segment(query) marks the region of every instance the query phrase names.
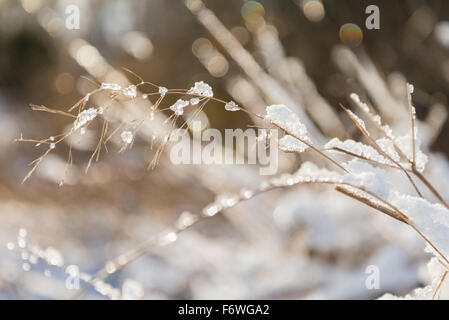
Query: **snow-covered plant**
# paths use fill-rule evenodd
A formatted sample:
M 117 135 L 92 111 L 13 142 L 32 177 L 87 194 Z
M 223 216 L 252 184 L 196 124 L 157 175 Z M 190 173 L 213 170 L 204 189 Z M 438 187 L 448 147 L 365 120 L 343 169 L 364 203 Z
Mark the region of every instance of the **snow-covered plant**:
M 316 145 L 306 127 L 298 116 L 285 105 L 273 105 L 266 107 L 266 115 L 255 114 L 232 102 L 226 102 L 213 96 L 211 87 L 203 82 L 197 82 L 190 90 L 172 90 L 141 80 L 141 82 L 123 89 L 120 85 L 103 83 L 100 87 L 89 93 L 67 111 L 60 111 L 42 106 L 32 106 L 33 110 L 55 113 L 74 119 L 73 124 L 67 132 L 41 140 L 20 138 L 19 141 L 36 143 L 36 146 L 47 145 L 47 149 L 34 163 L 33 167 L 23 180 L 26 181 L 45 157 L 60 143 L 79 130 L 85 129 L 98 117 L 102 117 L 101 134 L 96 148 L 92 155 L 86 168 L 86 173 L 94 157 L 98 160 L 102 149 L 107 150 L 107 143 L 122 128 L 120 135 L 123 145 L 121 150 L 132 144 L 138 130 L 144 123 L 154 121 L 154 113 L 159 111 L 163 98 L 169 95 L 186 96 L 188 100 L 179 99 L 168 108 L 173 113 L 165 120 L 165 124 L 171 119 L 169 133 L 162 142 L 154 157 L 160 157 L 162 150 L 170 139 L 170 134 L 176 127 L 176 119 L 183 114 L 186 107 L 196 108 L 195 115 L 211 100 L 222 103 L 229 112 L 240 111 L 248 113 L 263 120 L 266 126 L 279 129 L 284 135 L 279 142 L 280 149 L 289 152 L 313 152 L 330 163 L 337 171 L 322 170 L 310 163 L 304 163 L 297 172 L 270 179 L 254 190 L 244 190 L 239 194 L 225 194 L 220 196 L 212 203 L 206 206 L 200 215 L 184 212 L 174 225 L 154 241 L 142 244 L 139 248 L 108 262 L 103 269 L 92 279 L 83 277 L 96 288 L 107 277 L 155 246 L 164 246 L 177 240 L 177 234 L 190 227 L 203 218 L 212 217 L 224 209 L 229 208 L 260 193 L 277 188 L 293 186 L 299 184 L 320 184 L 333 185 L 336 191 L 367 205 L 411 227 L 427 242 L 428 246 L 443 266 L 449 265 L 449 241 L 447 236 L 449 229 L 449 205 L 427 179 L 423 175 L 427 158 L 417 145 L 414 110 L 412 105 L 410 86 L 406 86 L 410 112 L 411 134 L 395 137 L 391 129 L 381 123 L 380 116 L 373 114 L 365 103 L 355 94 L 350 95 L 353 101 L 374 124 L 382 136 L 375 140 L 363 120 L 355 113 L 344 107 L 342 107 L 366 139 L 368 144 L 351 140 L 342 141 L 334 137 L 322 146 Z M 112 102 L 118 99 L 147 99 L 151 96 L 156 96 L 155 101 L 145 117 L 126 123 L 120 123 L 109 133 L 111 125 L 108 115 L 118 105 L 89 106 L 89 98 L 102 92 L 109 94 Z M 416 196 L 399 193 L 390 183 L 387 170 L 397 170 L 403 173 L 416 191 Z M 441 203 L 433 204 L 426 200 L 414 179 L 419 180 Z M 136 90 L 148 84 L 157 90 L 141 93 Z M 72 160 L 72 152 L 70 147 L 67 166 L 70 167 Z M 338 161 L 334 156 L 347 156 L 350 160 Z M 435 288 L 434 296 L 440 288 L 441 284 Z

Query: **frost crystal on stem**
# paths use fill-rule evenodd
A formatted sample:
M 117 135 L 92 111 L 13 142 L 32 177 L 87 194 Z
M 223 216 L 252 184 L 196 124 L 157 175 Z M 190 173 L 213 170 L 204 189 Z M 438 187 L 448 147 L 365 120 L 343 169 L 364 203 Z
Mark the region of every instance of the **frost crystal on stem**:
M 129 144 L 131 143 L 133 139 L 133 135 L 131 131 L 123 131 L 121 134 L 121 138 L 124 143 Z
M 136 98 L 137 94 L 137 89 L 135 85 L 131 85 L 127 88 L 123 88 L 122 91 L 125 96 L 131 98 Z
M 284 137 L 279 140 L 279 147 L 282 151 L 293 152 L 303 152 L 309 147 L 297 139 L 289 135 L 285 135 Z
M 351 93 L 350 96 L 350 97 L 364 112 L 369 113 L 370 111 L 370 110 L 367 104 L 361 101 L 359 96 L 355 93 Z
M 200 99 L 198 98 L 192 98 L 191 100 L 190 98 L 190 103 L 192 106 L 197 105 L 200 101 Z
M 165 96 L 168 91 L 168 89 L 166 87 L 160 86 L 158 90 L 158 91 L 161 96 Z
M 225 108 L 228 111 L 236 111 L 240 110 L 240 109 L 237 104 L 233 101 L 229 101 L 231 102 L 226 103 Z
M 411 133 L 405 135 L 396 137 L 394 141 L 398 147 L 405 155 L 409 160 L 413 159 L 413 151 L 412 147 L 410 143 L 411 137 Z M 419 172 L 423 172 L 428 161 L 428 158 L 426 154 L 422 152 L 423 151 L 419 148 L 419 144 L 417 142 L 415 151 L 416 153 L 416 160 L 415 158 L 416 164 L 416 168 Z M 416 130 L 415 133 L 416 135 Z
M 299 117 L 287 107 L 282 104 L 278 105 L 271 105 L 266 108 L 266 113 L 265 119 L 271 122 L 284 129 L 297 138 L 301 139 L 304 141 L 310 142 L 310 140 L 307 129 L 304 124 L 300 121 Z
M 364 158 L 384 164 L 393 165 L 394 163 L 387 159 L 371 146 L 349 139 L 341 142 L 338 138 L 332 138 L 325 146 L 326 149 L 332 149 L 341 150 L 360 156 Z M 394 155 L 394 159 L 398 158 Z
M 77 118 L 74 122 L 74 130 L 76 130 L 84 126 L 89 122 L 93 120 L 97 115 L 98 113 L 97 109 L 93 108 L 89 108 L 89 109 L 83 111 L 78 114 Z
M 181 99 L 178 99 L 170 108 L 177 116 L 182 115 L 184 111 L 184 108 L 188 106 L 189 104 L 189 102 Z
M 347 113 L 348 113 L 350 117 L 363 132 L 365 134 L 369 136 L 369 133 L 366 128 L 365 122 L 354 113 L 350 110 L 349 109 L 345 109 Z M 361 108 L 365 109 L 364 107 Z
M 122 90 L 122 87 L 120 85 L 116 84 L 102 83 L 101 85 L 101 89 L 112 90 L 116 91 L 121 90 Z
M 194 94 L 205 97 L 213 97 L 213 93 L 212 89 L 209 85 L 202 81 L 198 82 L 195 82 L 194 86 L 188 90 L 187 94 Z

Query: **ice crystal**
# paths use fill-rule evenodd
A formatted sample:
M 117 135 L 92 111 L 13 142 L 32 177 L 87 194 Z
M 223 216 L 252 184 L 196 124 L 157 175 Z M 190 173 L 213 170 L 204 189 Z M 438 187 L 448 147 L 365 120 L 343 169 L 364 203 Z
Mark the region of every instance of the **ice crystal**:
M 359 96 L 355 93 L 351 93 L 350 96 L 351 99 L 365 112 L 369 113 L 370 110 L 367 104 L 361 101 Z
M 182 229 L 188 228 L 189 227 L 195 223 L 198 219 L 198 217 L 190 212 L 188 211 L 184 211 L 180 216 L 177 221 L 176 224 L 177 228 Z
M 137 94 L 137 89 L 135 85 L 130 85 L 130 86 L 126 88 L 122 88 L 122 92 L 124 96 L 131 98 L 136 98 Z
M 89 109 L 83 111 L 79 113 L 76 120 L 75 120 L 73 125 L 74 129 L 75 130 L 76 130 L 84 126 L 89 122 L 93 120 L 97 115 L 98 113 L 97 109 L 93 108 L 89 108 Z
M 279 140 L 279 147 L 282 151 L 293 152 L 304 152 L 308 147 L 307 145 L 301 142 L 297 139 L 289 135 L 285 135 L 284 137 Z
M 376 142 L 383 151 L 391 157 L 394 161 L 398 162 L 400 161 L 400 157 L 396 150 L 394 144 L 392 143 L 394 142 L 389 139 L 385 138 L 381 138 L 381 139 L 376 140 Z
M 121 90 L 122 90 L 122 87 L 121 86 L 117 84 L 103 83 L 101 85 L 101 89 L 112 90 L 116 91 Z
M 396 137 L 395 140 L 396 145 L 397 145 L 402 152 L 406 155 L 409 160 L 413 160 L 413 149 L 411 141 L 412 141 L 411 135 L 409 132 L 409 134 L 401 136 Z M 419 172 L 423 172 L 427 163 L 428 159 L 427 155 L 425 154 L 420 150 L 418 141 L 416 141 L 415 149 L 416 155 L 416 168 Z
M 287 131 L 288 134 L 293 135 L 297 138 L 301 139 L 304 141 L 310 142 L 310 140 L 307 129 L 304 124 L 300 121 L 299 117 L 287 107 L 282 104 L 278 105 L 271 105 L 266 108 L 266 114 L 265 119 L 273 123 Z
M 192 106 L 197 105 L 200 101 L 200 99 L 198 98 L 192 98 L 191 100 L 190 98 L 190 103 Z
M 239 106 L 233 101 L 231 101 L 227 103 L 226 102 L 225 109 L 228 111 L 236 111 L 240 110 Z
M 62 255 L 58 250 L 52 247 L 48 247 L 44 252 L 44 258 L 47 262 L 48 264 L 58 266 L 62 266 L 64 262 L 63 256 Z
M 203 214 L 206 216 L 213 216 L 215 215 L 222 209 L 220 205 L 218 204 L 213 203 L 211 204 L 210 204 L 203 209 Z
M 124 143 L 129 144 L 131 143 L 133 139 L 133 135 L 131 131 L 123 131 L 121 134 L 121 138 Z
M 345 166 L 351 173 L 343 176 L 342 179 L 343 181 L 352 185 L 362 187 L 366 190 L 372 192 L 372 193 L 384 198 L 388 197 L 389 193 L 391 189 L 390 180 L 388 176 L 386 171 L 378 167 L 375 167 L 365 162 L 358 159 L 354 159 L 345 164 Z
M 342 142 L 337 138 L 332 138 L 325 146 L 326 149 L 339 149 L 362 157 L 368 159 L 384 164 L 394 165 L 391 161 L 383 156 L 376 150 L 372 147 L 356 141 L 349 139 Z
M 170 108 L 177 116 L 182 115 L 184 112 L 184 108 L 188 106 L 189 104 L 189 102 L 181 99 L 178 99 Z
M 365 134 L 369 135 L 369 133 L 366 128 L 365 122 L 354 113 L 351 110 L 347 109 L 346 110 L 346 111 L 350 116 L 353 121 L 357 124 L 357 126 L 363 130 Z
M 305 162 L 295 173 L 291 174 L 284 174 L 277 178 L 272 179 L 271 182 L 274 186 L 289 186 L 301 183 L 313 183 L 315 182 L 320 183 L 340 183 L 343 181 L 341 176 L 339 173 L 325 169 L 320 169 L 314 164 L 310 162 Z
M 160 245 L 167 245 L 176 241 L 178 237 L 176 232 L 169 230 L 168 232 L 160 236 L 159 241 Z
M 449 240 L 447 236 L 449 231 L 449 210 L 439 204 L 433 204 L 424 199 L 408 195 L 403 195 L 396 192 L 392 196 L 391 203 L 397 207 L 409 217 L 415 226 L 429 238 L 435 246 L 441 250 L 444 255 L 449 256 Z M 427 251 L 435 252 L 429 246 Z
M 245 189 L 240 190 L 240 196 L 244 199 L 249 199 L 254 195 L 254 191 L 253 191 L 249 189 L 243 188 Z
M 160 86 L 158 90 L 158 91 L 161 96 L 165 96 L 168 91 L 168 89 L 166 87 Z
M 187 94 L 194 94 L 205 97 L 213 97 L 213 93 L 212 89 L 209 85 L 202 81 L 198 82 L 195 82 L 194 86 L 188 90 Z
M 229 194 L 222 194 L 217 197 L 215 201 L 219 204 L 224 208 L 232 207 L 233 206 L 238 203 L 239 198 L 237 195 Z

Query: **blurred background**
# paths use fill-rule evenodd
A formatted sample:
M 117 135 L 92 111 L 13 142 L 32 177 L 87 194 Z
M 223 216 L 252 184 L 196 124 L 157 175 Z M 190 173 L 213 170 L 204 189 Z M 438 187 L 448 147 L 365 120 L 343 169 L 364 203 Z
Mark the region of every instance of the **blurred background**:
M 397 129 L 407 126 L 407 110 L 404 101 L 406 80 L 415 85 L 414 101 L 422 135 L 422 148 L 432 155 L 426 174 L 448 196 L 448 128 L 446 121 L 449 90 L 449 3 L 443 0 L 365 1 L 361 0 L 169 1 L 80 0 L 76 1 L 0 0 L 0 243 L 0 299 L 57 299 L 70 297 L 75 293 L 65 287 L 66 272 L 59 265 L 75 265 L 91 276 L 109 260 L 159 234 L 184 211 L 199 212 L 218 195 L 258 186 L 262 180 L 254 166 L 173 166 L 164 155 L 157 169 L 146 171 L 153 152 L 148 147 L 149 136 L 143 134 L 131 150 L 119 154 L 114 147 L 84 174 L 84 168 L 95 146 L 98 133 L 92 130 L 74 147 L 72 167 L 63 187 L 57 187 L 64 172 L 69 148 L 62 146 L 44 160 L 36 172 L 25 184 L 20 184 L 29 169 L 28 164 L 42 154 L 33 144 L 13 142 L 19 136 L 41 139 L 60 133 L 71 122 L 58 115 L 30 111 L 30 103 L 66 110 L 97 85 L 82 76 L 101 82 L 111 79 L 139 83 L 138 79 L 121 68 L 126 67 L 144 79 L 169 88 L 190 88 L 194 82 L 202 80 L 211 85 L 215 96 L 227 101 L 231 99 L 253 111 L 263 113 L 266 105 L 284 102 L 309 120 L 318 142 L 334 137 L 360 139 L 360 133 L 342 113 L 339 104 L 351 106 L 348 95 L 355 91 Z M 406 227 L 324 187 L 301 186 L 267 193 L 199 223 L 179 236 L 177 243 L 153 250 L 105 280 L 124 297 L 151 299 L 209 299 L 222 298 L 267 299 L 340 298 L 373 299 L 387 292 L 404 294 L 428 281 L 423 265 L 428 259 L 422 241 Z M 243 113 L 228 112 L 212 101 L 200 116 L 206 126 L 216 128 L 242 128 L 257 123 Z M 310 156 L 282 154 L 279 172 L 291 172 Z M 373 264 L 381 269 L 380 289 L 369 290 L 365 287 L 366 267 Z M 380 29 L 367 30 L 365 7 L 375 4 L 380 9 Z M 55 267 L 32 254 L 34 244 L 58 260 Z M 80 10 L 79 29 L 66 27 L 74 5 Z M 86 298 L 109 298 L 92 288 Z

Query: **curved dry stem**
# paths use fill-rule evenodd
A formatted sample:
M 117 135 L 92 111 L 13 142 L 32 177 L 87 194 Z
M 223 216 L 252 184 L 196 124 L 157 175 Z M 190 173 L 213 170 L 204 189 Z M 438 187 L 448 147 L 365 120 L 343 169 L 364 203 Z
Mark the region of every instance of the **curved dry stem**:
M 367 139 L 376 149 L 379 152 L 385 157 L 387 158 L 401 169 L 407 177 L 410 182 L 419 196 L 423 198 L 422 194 L 410 175 L 400 163 L 395 160 L 378 145 L 376 141 L 372 138 L 371 137 L 366 129 L 362 126 L 360 124 L 353 116 L 351 112 L 341 104 L 340 105 L 346 112 L 362 133 Z

